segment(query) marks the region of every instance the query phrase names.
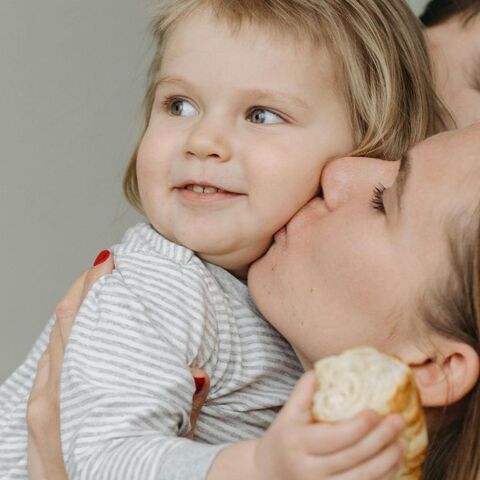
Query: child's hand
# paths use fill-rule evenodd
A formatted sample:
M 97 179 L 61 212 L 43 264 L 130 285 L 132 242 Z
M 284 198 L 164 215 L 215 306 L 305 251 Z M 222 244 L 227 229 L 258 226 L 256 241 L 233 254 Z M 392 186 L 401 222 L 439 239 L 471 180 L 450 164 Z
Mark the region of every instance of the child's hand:
M 258 479 L 267 480 L 372 480 L 389 478 L 399 469 L 405 448 L 398 439 L 399 435 L 404 428 L 404 422 L 400 416 L 392 415 L 383 419 L 373 411 L 363 412 L 350 420 L 332 424 L 313 423 L 311 412 L 314 390 L 315 376 L 313 371 L 307 373 L 301 378 L 288 401 L 266 433 L 258 442 L 255 451 L 255 467 Z

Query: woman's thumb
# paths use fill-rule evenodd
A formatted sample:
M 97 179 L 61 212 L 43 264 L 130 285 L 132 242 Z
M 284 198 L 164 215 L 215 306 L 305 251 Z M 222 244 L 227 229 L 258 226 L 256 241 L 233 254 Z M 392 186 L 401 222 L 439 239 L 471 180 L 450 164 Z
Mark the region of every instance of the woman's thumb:
M 192 407 L 190 421 L 191 419 L 191 435 L 193 435 L 198 417 L 205 402 L 207 398 L 209 392 L 210 384 L 209 378 L 205 371 L 196 368 L 192 368 L 191 372 L 193 376 L 196 387 L 196 391 L 193 397 L 192 402 Z

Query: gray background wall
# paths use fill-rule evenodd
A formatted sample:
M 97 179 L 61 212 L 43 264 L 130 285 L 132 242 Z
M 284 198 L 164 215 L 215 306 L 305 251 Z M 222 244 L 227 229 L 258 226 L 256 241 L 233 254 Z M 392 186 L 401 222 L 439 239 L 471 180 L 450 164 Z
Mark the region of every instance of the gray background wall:
M 415 13 L 418 15 L 423 12 L 423 10 L 428 2 L 428 0 L 409 0 L 408 2 L 411 6 Z
M 76 276 L 90 265 L 98 251 L 118 241 L 126 227 L 141 218 L 131 211 L 122 197 L 121 182 L 123 171 L 140 131 L 142 119 L 140 106 L 143 94 L 145 74 L 150 56 L 148 29 L 147 0 L 2 0 L 0 6 L 0 337 L 0 383 L 20 363 L 51 314 L 56 303 Z M 426 1 L 412 1 L 418 13 Z

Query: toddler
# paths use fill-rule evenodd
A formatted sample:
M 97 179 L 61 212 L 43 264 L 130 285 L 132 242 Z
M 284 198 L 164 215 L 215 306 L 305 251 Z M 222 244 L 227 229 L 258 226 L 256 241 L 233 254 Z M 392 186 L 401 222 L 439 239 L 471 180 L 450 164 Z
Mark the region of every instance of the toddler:
M 317 192 L 321 170 L 329 159 L 353 153 L 397 159 L 408 147 L 436 130 L 439 117 L 420 31 L 406 5 L 398 0 L 321 0 L 231 1 L 169 0 L 163 2 L 153 24 L 157 47 L 150 74 L 146 102 L 146 127 L 124 178 L 127 197 L 149 220 L 129 230 L 120 244 L 113 247 L 116 270 L 96 283 L 79 311 L 65 355 L 61 390 L 62 446 L 69 479 L 205 479 L 219 452 L 229 443 L 260 437 L 288 397 L 302 370 L 296 356 L 285 340 L 260 316 L 249 296 L 244 280 L 250 264 L 266 252 L 274 235 Z M 38 358 L 45 347 L 53 318 L 28 358 L 0 389 L 0 479 L 27 478 L 25 409 Z M 207 371 L 212 385 L 196 426 L 194 442 L 181 437 L 188 432 L 192 395 L 196 389 L 189 370 L 193 366 Z M 230 467 L 241 473 L 244 466 L 240 460 Z

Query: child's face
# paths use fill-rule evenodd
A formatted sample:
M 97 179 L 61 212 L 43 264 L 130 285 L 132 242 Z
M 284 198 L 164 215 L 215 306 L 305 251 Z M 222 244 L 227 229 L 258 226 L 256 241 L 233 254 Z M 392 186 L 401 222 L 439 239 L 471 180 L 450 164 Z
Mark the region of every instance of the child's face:
M 266 252 L 273 236 L 317 192 L 322 167 L 330 158 L 350 153 L 354 145 L 347 109 L 339 92 L 333 62 L 325 48 L 315 48 L 306 43 L 295 42 L 289 35 L 275 37 L 259 26 L 245 25 L 236 35 L 225 25 L 212 19 L 207 13 L 198 12 L 178 25 L 166 45 L 155 102 L 148 127 L 138 152 L 137 171 L 140 194 L 145 213 L 154 227 L 166 237 L 197 252 L 203 259 L 219 265 L 239 275 L 244 275 L 249 264 Z M 209 187 L 203 191 L 194 185 Z

